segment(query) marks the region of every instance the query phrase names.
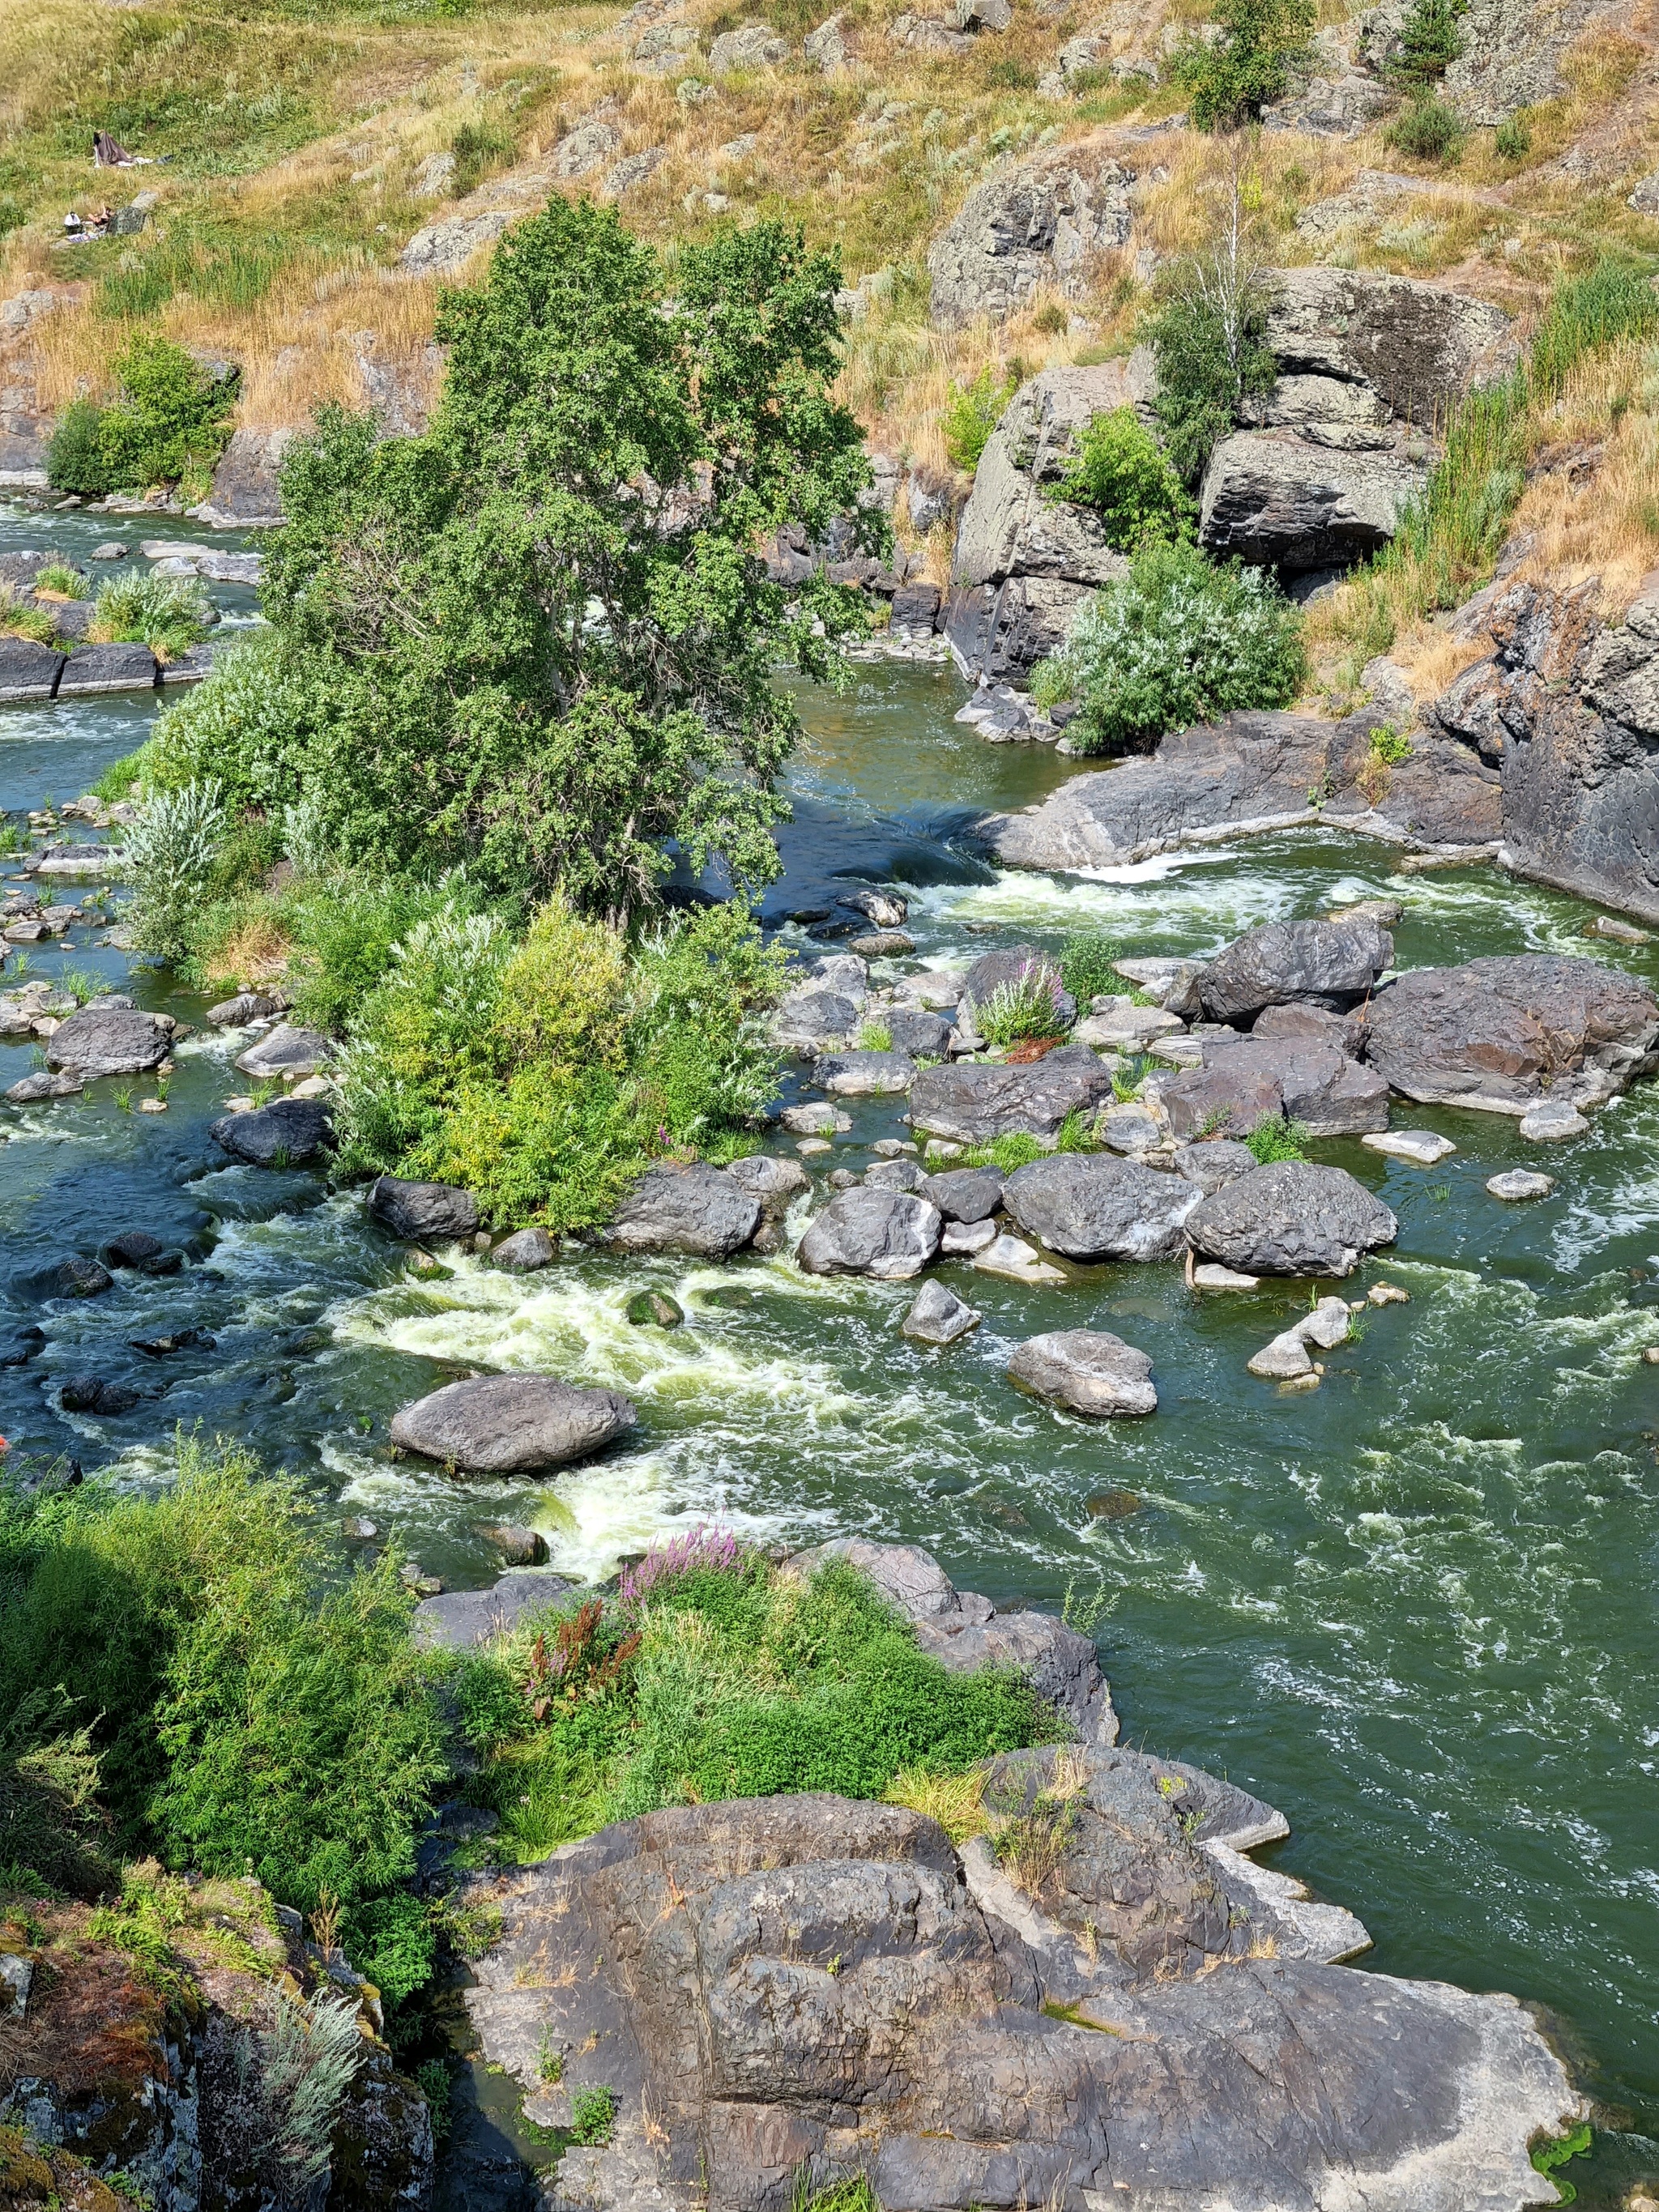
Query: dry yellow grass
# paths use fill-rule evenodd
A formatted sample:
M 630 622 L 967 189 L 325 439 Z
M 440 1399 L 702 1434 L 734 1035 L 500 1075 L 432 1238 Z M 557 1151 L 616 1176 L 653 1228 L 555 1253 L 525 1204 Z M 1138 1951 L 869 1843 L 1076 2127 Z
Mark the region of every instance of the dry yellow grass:
M 936 1821 L 957 1846 L 989 1829 L 994 1824 L 983 1802 L 986 1777 L 981 1770 L 955 1775 L 938 1775 L 907 1769 L 896 1775 L 884 1795 L 884 1802 L 915 1810 Z

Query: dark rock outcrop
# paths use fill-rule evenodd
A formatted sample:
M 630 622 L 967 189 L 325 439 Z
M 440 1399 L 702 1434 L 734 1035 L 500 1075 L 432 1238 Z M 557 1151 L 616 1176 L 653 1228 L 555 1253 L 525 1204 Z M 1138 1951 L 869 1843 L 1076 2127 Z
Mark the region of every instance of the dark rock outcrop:
M 1024 310 L 1042 287 L 1051 286 L 1079 298 L 1085 296 L 1102 256 L 1126 244 L 1131 229 L 1133 172 L 1102 151 L 1071 146 L 998 167 L 972 191 L 960 211 L 928 251 L 933 319 L 941 328 L 955 328 L 987 313 L 1000 319 Z
M 470 1193 L 458 1187 L 381 1176 L 370 1188 L 367 1200 L 369 1212 L 397 1237 L 417 1243 L 449 1241 L 474 1235 L 480 1226 L 477 1205 Z
M 1364 1254 L 1394 1241 L 1398 1227 L 1395 1215 L 1345 1170 L 1304 1162 L 1284 1161 L 1256 1168 L 1201 1200 L 1186 1218 L 1186 1234 L 1194 1251 L 1245 1274 L 1340 1277 L 1351 1273 Z
M 1281 1115 L 1299 1122 L 1311 1136 L 1351 1135 L 1389 1127 L 1388 1083 L 1378 1071 L 1351 1059 L 1330 1045 L 1310 1039 L 1255 1035 L 1235 1041 L 1205 1036 L 1200 1042 L 1203 1066 L 1180 1073 L 1162 1086 L 1159 1096 L 1174 1139 L 1183 1143 L 1218 1130 L 1234 1137 L 1248 1135 L 1262 1120 Z
M 1246 1027 L 1267 1007 L 1302 1002 L 1331 1012 L 1346 1011 L 1366 996 L 1395 957 L 1392 935 L 1368 915 L 1356 918 L 1273 923 L 1253 929 L 1223 948 L 1202 971 L 1198 986 L 1203 1012 L 1211 1021 Z
M 1056 1134 L 1070 1113 L 1090 1110 L 1113 1097 L 1110 1074 L 1088 1047 L 1065 1047 L 1030 1065 L 1010 1066 L 976 1062 L 943 1065 L 919 1072 L 912 1085 L 909 1103 L 915 1129 L 951 1141 L 978 1145 L 1015 1132 L 1048 1138 Z
M 211 1124 L 210 1133 L 222 1148 L 241 1160 L 263 1167 L 305 1165 L 332 1142 L 331 1120 L 327 1111 L 318 1101 L 283 1098 L 252 1111 L 225 1116 Z
M 1574 1103 L 1598 1103 L 1659 1066 L 1659 1002 L 1647 984 L 1597 960 L 1567 956 L 1524 955 L 1476 959 L 1458 969 L 1412 970 L 1382 989 L 1372 1000 L 1367 1028 L 1369 1060 L 1395 1089 L 1421 1103 L 1447 1103 L 1519 1115 L 1544 1094 Z
M 955 1223 L 975 1223 L 991 1218 L 1001 1204 L 1004 1179 L 1000 1170 L 990 1167 L 951 1170 L 928 1177 L 922 1187 L 922 1194 L 936 1206 L 945 1221 Z
M 939 1211 L 924 1199 L 909 1193 L 866 1185 L 842 1192 L 812 1220 L 797 1251 L 797 1261 L 804 1273 L 817 1274 L 866 1273 L 881 1279 L 905 1279 L 921 1272 L 938 1251 L 943 1225 Z
M 401 1449 L 471 1473 L 513 1474 L 562 1465 L 599 1451 L 635 1425 L 636 1414 L 629 1400 L 613 1390 L 580 1389 L 543 1374 L 507 1374 L 477 1377 L 448 1384 L 400 1409 L 390 1425 L 391 1442 Z
M 622 1203 L 603 1233 L 607 1244 L 627 1252 L 677 1250 L 703 1257 L 725 1258 L 750 1241 L 762 1219 L 762 1201 L 724 1170 L 705 1163 L 659 1162 L 650 1168 Z
M 1111 1154 L 1067 1154 L 1030 1163 L 1007 1179 L 1002 1203 L 1017 1224 L 1051 1250 L 1079 1261 L 1152 1261 L 1171 1258 L 1186 1249 L 1182 1224 L 1200 1200 L 1200 1194 L 1188 1180 Z
M 94 1003 L 67 1017 L 44 1045 L 48 1069 L 66 1071 L 90 1079 L 149 1072 L 168 1055 L 173 1033 L 170 1020 L 128 1007 L 102 1006 Z

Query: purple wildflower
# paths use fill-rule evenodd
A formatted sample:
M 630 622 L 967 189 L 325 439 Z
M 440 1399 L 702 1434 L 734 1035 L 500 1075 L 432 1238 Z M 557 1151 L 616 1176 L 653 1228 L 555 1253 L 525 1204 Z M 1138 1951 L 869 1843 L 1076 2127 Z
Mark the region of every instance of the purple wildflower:
M 746 1572 L 757 1555 L 754 1549 L 730 1531 L 701 1522 L 685 1534 L 650 1548 L 636 1566 L 625 1569 L 619 1578 L 619 1601 L 625 1612 L 635 1613 L 651 1598 L 692 1574 L 702 1572 L 739 1574 Z

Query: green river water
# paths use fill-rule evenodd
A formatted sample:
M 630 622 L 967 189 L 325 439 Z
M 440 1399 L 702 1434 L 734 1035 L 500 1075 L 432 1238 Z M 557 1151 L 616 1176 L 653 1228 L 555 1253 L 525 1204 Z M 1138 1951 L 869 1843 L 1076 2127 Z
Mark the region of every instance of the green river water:
M 0 1370 L 0 1427 L 15 1443 L 147 1479 L 179 1420 L 233 1432 L 397 1532 L 430 1571 L 477 1583 L 495 1570 L 473 1524 L 510 1510 L 546 1532 L 557 1567 L 598 1578 L 652 1540 L 708 1518 L 769 1543 L 860 1532 L 926 1544 L 966 1587 L 1091 1616 L 1127 1738 L 1224 1772 L 1285 1810 L 1294 1832 L 1277 1862 L 1360 1914 L 1376 1940 L 1368 1966 L 1511 1990 L 1547 2007 L 1590 2092 L 1635 2125 L 1572 2168 L 1585 2206 L 1609 2206 L 1658 2160 L 1659 1991 L 1659 1380 L 1640 1353 L 1659 1340 L 1659 1086 L 1645 1085 L 1596 1115 L 1589 1137 L 1541 1157 L 1501 1117 L 1396 1105 L 1395 1125 L 1440 1129 L 1460 1150 L 1428 1171 L 1333 1139 L 1313 1149 L 1375 1187 L 1401 1218 L 1400 1243 L 1353 1279 L 1398 1283 L 1411 1302 L 1372 1314 L 1312 1394 L 1286 1395 L 1245 1373 L 1246 1358 L 1307 1304 L 1306 1285 L 1204 1298 L 1171 1266 L 1080 1268 L 1045 1293 L 946 1267 L 943 1276 L 987 1315 L 975 1336 L 936 1352 L 896 1334 L 915 1286 L 806 1279 L 782 1255 L 718 1266 L 573 1255 L 526 1279 L 464 1260 L 449 1282 L 416 1286 L 350 1193 L 222 1163 L 206 1124 L 236 1089 L 233 1043 L 208 1032 L 183 1046 L 164 1117 L 124 1111 L 107 1082 L 78 1102 L 0 1111 L 0 1207 L 11 1320 L 39 1320 L 49 1343 L 32 1364 Z M 1310 831 L 1088 878 L 997 872 L 963 835 L 976 811 L 1036 799 L 1077 767 L 1031 747 L 992 747 L 951 720 L 965 692 L 948 669 L 878 665 L 844 698 L 811 693 L 775 913 L 808 902 L 837 872 L 906 884 L 920 952 L 936 959 L 1103 924 L 1135 951 L 1206 952 L 1256 922 L 1314 914 L 1328 891 L 1401 896 L 1401 967 L 1525 950 L 1590 952 L 1659 982 L 1659 949 L 1586 942 L 1584 904 L 1484 869 L 1397 878 L 1389 848 Z M 532 1366 L 629 1391 L 641 1413 L 635 1443 L 545 1485 L 462 1483 L 388 1456 L 386 1424 L 398 1404 L 469 1366 Z M 1021 1398 L 1004 1374 L 1012 1345 L 1045 1328 L 1111 1328 L 1152 1354 L 1161 1407 L 1148 1422 L 1091 1425 Z M 69 799 L 143 734 L 154 702 L 120 699 L 0 709 L 0 806 Z M 150 1228 L 191 1255 L 180 1277 L 133 1280 L 86 1304 L 39 1305 L 30 1275 L 123 1228 Z M 86 1371 L 136 1382 L 149 1395 L 119 1420 L 58 1413 L 57 1384 Z M 871 1102 L 815 1170 L 867 1163 L 869 1141 L 902 1130 L 897 1100 Z M 92 520 L 0 514 L 0 545 L 94 543 Z M 1551 1200 L 1506 1207 L 1483 1189 L 1496 1169 L 1525 1163 L 1559 1177 Z M 630 1328 L 623 1307 L 647 1283 L 673 1290 L 690 1320 L 673 1334 Z M 70 947 L 30 951 L 31 973 L 128 967 L 78 929 Z M 157 1366 L 126 1340 L 191 1325 L 217 1342 Z M 197 1019 L 202 1005 L 140 972 L 136 997 Z M 29 1070 L 29 1048 L 0 1043 L 0 1087 Z M 1110 1490 L 1139 1501 L 1121 1518 L 1091 1511 Z

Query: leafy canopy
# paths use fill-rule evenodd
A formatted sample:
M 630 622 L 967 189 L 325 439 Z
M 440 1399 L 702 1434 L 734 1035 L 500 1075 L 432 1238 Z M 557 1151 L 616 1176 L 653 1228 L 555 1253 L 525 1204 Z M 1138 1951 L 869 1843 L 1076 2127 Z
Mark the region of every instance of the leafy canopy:
M 1194 507 L 1173 468 L 1131 406 L 1126 405 L 1092 418 L 1079 435 L 1077 452 L 1060 482 L 1058 496 L 1098 510 L 1106 542 L 1111 549 L 1131 553 L 1151 543 L 1190 537 Z
M 556 884 L 576 907 L 618 924 L 656 903 L 672 842 L 696 871 L 717 854 L 739 884 L 767 882 L 779 869 L 770 829 L 787 811 L 774 781 L 799 732 L 795 708 L 771 676 L 780 660 L 823 679 L 837 672 L 836 641 L 860 624 L 855 596 L 817 577 L 789 594 L 769 580 L 757 547 L 785 524 L 820 537 L 836 513 L 853 513 L 860 545 L 884 551 L 886 525 L 858 501 L 870 477 L 857 422 L 828 395 L 836 365 L 836 261 L 774 222 L 726 231 L 680 252 L 672 295 L 657 254 L 624 231 L 614 211 L 559 201 L 505 239 L 483 282 L 443 299 L 437 329 L 451 356 L 441 404 L 425 436 L 382 439 L 374 418 L 331 408 L 287 456 L 282 482 L 286 524 L 273 539 L 264 601 L 281 641 L 283 698 L 252 718 L 243 684 L 232 739 L 284 799 L 301 787 L 325 811 L 328 840 L 343 857 L 399 866 L 465 864 L 485 885 L 544 896 Z M 233 787 L 246 779 L 210 760 L 198 763 Z
M 107 408 L 78 398 L 66 410 L 48 452 L 48 475 L 54 488 L 90 495 L 204 477 L 225 444 L 237 391 L 237 376 L 204 365 L 174 342 L 143 331 L 134 336 L 114 364 L 121 396 Z
M 1306 59 L 1316 17 L 1314 0 L 1218 0 L 1212 20 L 1222 33 L 1214 44 L 1192 39 L 1177 51 L 1171 75 L 1189 92 L 1191 120 L 1202 130 L 1228 129 L 1260 116 L 1262 107 L 1284 97 L 1293 73 Z

